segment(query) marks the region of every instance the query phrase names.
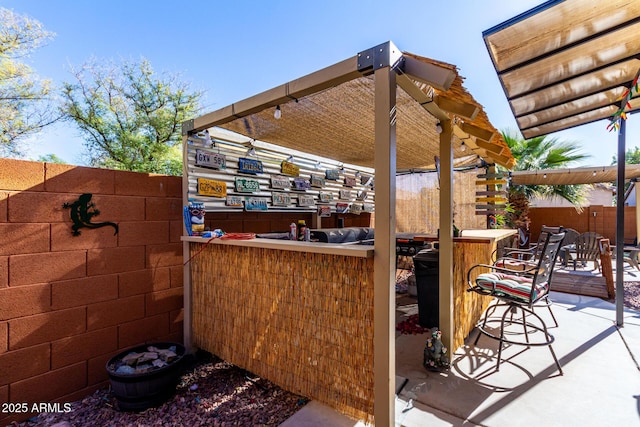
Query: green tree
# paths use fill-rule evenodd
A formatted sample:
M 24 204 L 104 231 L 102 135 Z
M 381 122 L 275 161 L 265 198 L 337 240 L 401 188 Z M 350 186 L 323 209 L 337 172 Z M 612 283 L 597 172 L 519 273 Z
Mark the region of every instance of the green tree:
M 43 155 L 42 155 L 38 157 L 36 161 L 41 162 L 53 163 L 60 164 L 66 164 L 68 163 L 56 155 L 52 153 L 49 154 Z
M 576 162 L 589 158 L 590 156 L 580 153 L 578 143 L 560 140 L 546 136 L 540 136 L 525 140 L 509 131 L 502 131 L 502 136 L 509 147 L 516 162 L 514 171 L 538 170 L 567 168 Z M 509 187 L 509 202 L 512 212 L 507 214 L 507 221 L 514 227 L 527 227 L 528 217 L 529 200 L 534 197 L 549 198 L 556 196 L 563 198 L 573 204 L 578 211 L 582 211 L 582 206 L 586 201 L 590 185 L 517 185 Z
M 625 153 L 625 164 L 640 164 L 640 148 L 636 146 L 637 147 L 627 149 Z M 611 164 L 613 165 L 617 164 L 617 155 L 614 155 Z
M 52 91 L 50 81 L 40 79 L 30 67 L 22 61 L 30 53 L 43 45 L 55 35 L 45 30 L 41 23 L 27 16 L 19 15 L 8 9 L 0 8 L 0 156 L 18 156 L 22 154 L 20 146 L 26 138 L 35 134 L 46 126 L 56 121 L 59 117 L 50 98 Z
M 147 60 L 143 58 L 140 62 L 124 62 L 120 65 L 111 63 L 101 67 L 92 62 L 73 72 L 77 81 L 73 83 L 64 82 L 62 94 L 63 101 L 61 109 L 65 117 L 76 124 L 84 137 L 90 164 L 94 166 L 142 172 L 150 172 L 177 175 L 182 174 L 181 143 L 181 123 L 194 116 L 199 109 L 200 92 L 191 92 L 187 84 L 180 81 L 177 75 L 163 75 L 158 77 Z

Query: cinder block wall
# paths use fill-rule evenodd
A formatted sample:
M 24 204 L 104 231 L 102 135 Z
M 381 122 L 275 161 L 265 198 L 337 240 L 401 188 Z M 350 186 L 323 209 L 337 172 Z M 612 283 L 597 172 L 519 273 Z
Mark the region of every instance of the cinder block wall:
M 125 348 L 147 342 L 163 340 L 182 342 L 183 275 L 182 270 L 182 209 L 181 178 L 45 163 L 0 159 L 0 403 L 37 403 L 69 402 L 81 398 L 106 385 L 108 380 L 105 365 L 109 358 Z M 93 193 L 92 201 L 100 212 L 91 222 L 113 221 L 119 225 L 119 233 L 115 236 L 113 227 L 81 228 L 81 236 L 73 237 L 70 210 L 61 206 L 78 200 L 81 193 Z M 27 418 L 29 414 L 0 414 L 0 425 Z

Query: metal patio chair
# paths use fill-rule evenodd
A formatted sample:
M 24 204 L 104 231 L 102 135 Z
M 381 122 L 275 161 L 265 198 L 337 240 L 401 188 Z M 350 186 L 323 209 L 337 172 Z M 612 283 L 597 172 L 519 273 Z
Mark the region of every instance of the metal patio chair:
M 467 274 L 468 286 L 468 291 L 495 297 L 495 302 L 488 307 L 477 327 L 482 334 L 499 341 L 499 346 L 496 370 L 499 370 L 501 360 L 502 350 L 505 343 L 510 344 L 530 346 L 548 346 L 561 375 L 563 374 L 560 364 L 551 345 L 554 341 L 554 337 L 550 334 L 544 320 L 532 310 L 538 302 L 546 301 L 550 290 L 550 284 L 559 249 L 565 236 L 565 233 L 547 233 L 543 247 L 537 263 L 531 268 L 519 271 L 493 265 L 479 264 L 470 268 Z M 471 279 L 473 270 L 480 267 L 488 268 L 491 272 L 479 274 L 475 280 Z M 536 341 L 530 341 L 529 334 L 537 331 L 543 333 L 544 337 Z M 523 333 L 516 334 L 513 330 L 512 325 L 523 327 Z M 500 316 L 494 316 L 498 307 L 504 307 L 506 311 Z M 487 327 L 499 323 L 497 334 Z M 519 310 L 523 316 L 515 317 Z M 480 334 L 477 335 L 475 345 L 479 341 Z M 538 321 L 533 323 L 531 318 Z

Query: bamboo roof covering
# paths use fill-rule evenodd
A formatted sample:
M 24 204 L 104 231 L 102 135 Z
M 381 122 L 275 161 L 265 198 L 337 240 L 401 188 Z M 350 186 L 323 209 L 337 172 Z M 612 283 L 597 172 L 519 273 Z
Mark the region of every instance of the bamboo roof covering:
M 586 167 L 567 169 L 551 169 L 532 171 L 517 171 L 511 172 L 511 184 L 516 185 L 560 185 L 591 184 L 607 182 L 615 182 L 617 177 L 617 166 L 600 166 L 598 167 Z M 625 179 L 627 180 L 640 177 L 640 165 L 631 165 L 626 165 L 625 172 Z
M 247 141 L 258 140 L 336 160 L 345 163 L 367 167 L 374 167 L 375 91 L 372 70 L 362 68 L 357 56 L 200 117 L 186 125 L 186 132 L 195 132 L 214 127 L 219 127 L 247 136 Z M 455 66 L 402 51 L 393 67 L 397 73 L 396 110 L 396 169 L 403 170 L 434 167 L 439 151 L 439 136 L 435 126 L 442 119 L 452 120 L 454 133 L 452 145 L 455 166 L 477 164 L 480 158 L 491 164 L 499 164 L 511 169 L 515 162 L 507 145 L 500 134 L 490 122 L 482 107 L 463 86 L 463 80 Z M 277 105 L 281 111 L 281 119 L 273 116 Z
M 640 108 L 637 81 L 640 62 L 640 2 L 636 0 L 552 0 L 483 32 L 485 42 L 520 130 L 527 139 L 607 118 L 616 119 Z

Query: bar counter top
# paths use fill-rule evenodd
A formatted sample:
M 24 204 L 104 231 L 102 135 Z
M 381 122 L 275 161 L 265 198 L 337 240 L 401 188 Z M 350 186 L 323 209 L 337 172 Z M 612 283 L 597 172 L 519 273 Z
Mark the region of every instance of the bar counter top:
M 518 230 L 512 229 L 466 229 L 461 231 L 461 236 L 452 238 L 454 242 L 471 242 L 469 243 L 485 241 L 492 243 L 516 234 Z M 439 240 L 438 235 L 428 234 L 416 234 L 413 239 L 417 241 L 425 241 L 430 242 Z
M 305 242 L 286 240 L 261 238 L 257 238 L 245 240 L 240 240 L 200 237 L 197 236 L 182 236 L 181 240 L 185 242 L 209 244 L 216 244 L 249 247 L 254 247 L 290 251 L 324 254 L 329 254 L 368 258 L 373 257 L 374 249 L 374 245 L 345 244 L 341 244 L 314 242 Z M 480 242 L 492 243 L 515 234 L 517 230 L 507 229 L 489 229 L 485 230 L 479 229 L 477 230 L 462 230 L 462 237 L 455 237 L 453 242 L 482 243 Z M 414 237 L 414 240 L 431 241 L 438 241 L 437 235 L 425 234 L 419 234 Z
M 290 251 L 337 255 L 369 258 L 373 257 L 374 249 L 374 245 L 342 244 L 338 244 L 314 242 L 307 242 L 286 240 L 259 238 L 244 240 L 240 240 L 213 238 L 205 238 L 197 236 L 182 236 L 181 240 L 185 242 L 208 244 L 216 244 L 237 246 L 263 248 Z

